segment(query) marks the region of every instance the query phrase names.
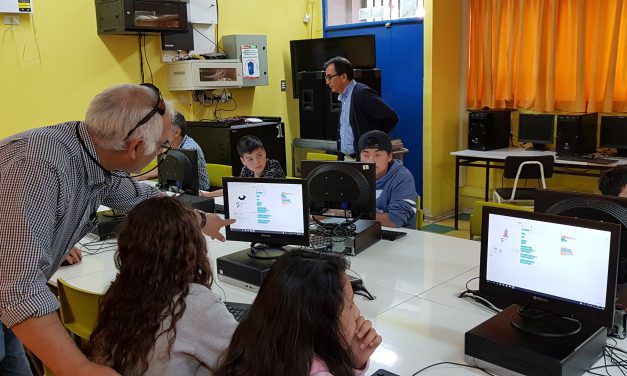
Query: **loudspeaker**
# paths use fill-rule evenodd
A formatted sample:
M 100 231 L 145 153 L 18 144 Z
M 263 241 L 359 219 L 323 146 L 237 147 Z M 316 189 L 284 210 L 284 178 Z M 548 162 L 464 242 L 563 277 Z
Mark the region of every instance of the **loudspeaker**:
M 332 92 L 328 87 L 324 78 L 326 72 L 322 71 L 313 71 L 309 72 L 298 72 L 298 77 L 300 90 L 299 99 L 300 138 L 320 139 L 336 141 L 341 110 L 341 103 L 338 99 L 338 94 Z M 364 83 L 379 93 L 381 93 L 381 69 L 354 69 L 354 79 L 358 82 Z
M 494 109 L 490 110 L 471 110 L 469 116 L 468 141 L 468 148 L 471 150 L 479 150 L 484 151 L 509 147 L 509 143 L 511 130 L 511 126 L 510 117 L 512 109 Z
M 579 115 L 557 115 L 556 155 L 583 155 L 593 153 L 596 149 L 597 125 L 597 113 Z

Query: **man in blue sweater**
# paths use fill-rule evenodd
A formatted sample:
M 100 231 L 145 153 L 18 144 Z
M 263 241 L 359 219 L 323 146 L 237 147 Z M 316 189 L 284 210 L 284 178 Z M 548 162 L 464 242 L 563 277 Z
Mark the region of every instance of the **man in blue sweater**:
M 386 133 L 379 130 L 372 130 L 362 135 L 359 140 L 358 146 L 360 161 L 375 163 L 376 174 L 376 207 L 377 211 L 376 218 L 383 226 L 416 229 L 416 202 L 417 194 L 413 174 L 397 159 L 393 159 L 391 139 Z
M 398 119 L 396 114 L 381 98 L 378 93 L 365 84 L 356 82 L 354 78 L 354 70 L 352 64 L 346 59 L 342 57 L 336 57 L 324 63 L 325 75 L 325 80 L 331 91 L 339 94 L 338 98 L 341 103 L 341 107 L 337 141 L 338 159 L 343 160 L 356 160 L 357 143 L 362 134 L 368 131 L 377 129 L 388 133 L 396 126 Z

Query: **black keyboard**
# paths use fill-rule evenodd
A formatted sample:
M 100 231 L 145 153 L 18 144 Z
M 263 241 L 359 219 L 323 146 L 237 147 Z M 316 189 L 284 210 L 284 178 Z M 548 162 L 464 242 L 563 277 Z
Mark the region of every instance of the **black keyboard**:
M 582 156 L 557 156 L 556 159 L 558 160 L 571 161 L 584 162 L 596 164 L 600 164 L 604 165 L 611 164 L 618 162 L 618 160 L 612 159 L 592 157 Z
M 382 229 L 381 231 L 381 235 L 382 239 L 387 240 L 393 241 L 397 239 L 406 235 L 406 232 L 404 232 L 389 230 Z
M 251 304 L 232 302 L 224 302 L 225 305 L 228 311 L 232 314 L 235 319 L 235 320 L 239 322 L 247 313 L 250 308 Z

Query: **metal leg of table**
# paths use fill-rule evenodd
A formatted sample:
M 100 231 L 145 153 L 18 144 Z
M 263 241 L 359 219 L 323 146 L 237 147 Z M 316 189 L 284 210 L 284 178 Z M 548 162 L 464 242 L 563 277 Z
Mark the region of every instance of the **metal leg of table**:
M 485 186 L 484 197 L 484 201 L 489 201 L 489 179 L 490 161 L 486 161 L 485 178 Z
M 455 198 L 454 219 L 454 227 L 457 231 L 458 228 L 459 204 L 459 176 L 460 162 L 459 157 L 456 157 L 455 178 Z

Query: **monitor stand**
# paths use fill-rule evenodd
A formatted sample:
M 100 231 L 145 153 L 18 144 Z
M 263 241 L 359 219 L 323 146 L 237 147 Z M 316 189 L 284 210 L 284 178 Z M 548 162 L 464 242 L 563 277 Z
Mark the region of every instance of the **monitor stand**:
M 524 332 L 534 335 L 544 337 L 561 338 L 570 336 L 581 332 L 581 323 L 577 320 L 569 318 L 556 316 L 556 315 L 537 309 L 529 308 L 520 305 L 517 310 L 510 317 L 512 326 Z
M 280 257 L 285 253 L 285 249 L 279 246 L 272 246 L 267 244 L 259 243 L 252 243 L 250 248 L 248 251 L 248 256 L 255 259 L 268 260 L 274 260 Z

